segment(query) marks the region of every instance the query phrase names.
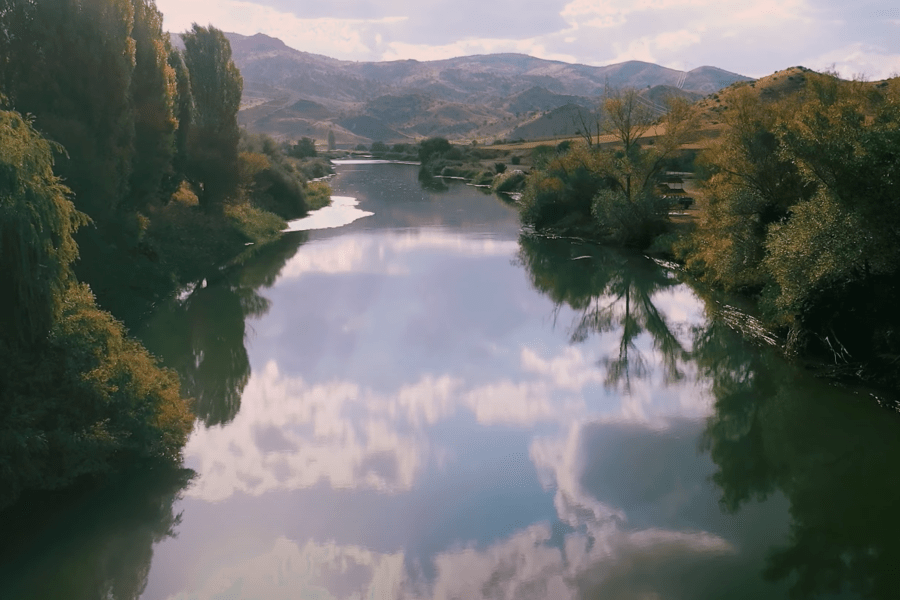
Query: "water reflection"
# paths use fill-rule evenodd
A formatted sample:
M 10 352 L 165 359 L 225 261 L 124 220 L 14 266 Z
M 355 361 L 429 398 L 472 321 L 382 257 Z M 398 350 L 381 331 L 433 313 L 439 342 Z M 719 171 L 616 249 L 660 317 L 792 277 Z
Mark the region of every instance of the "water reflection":
M 162 358 L 165 365 L 176 369 L 180 376 L 183 393 L 194 399 L 193 409 L 198 418 L 208 427 L 229 423 L 240 410 L 242 394 L 250 378 L 251 368 L 245 343 L 247 319 L 261 316 L 269 310 L 271 303 L 257 292 L 261 288 L 271 286 L 285 264 L 306 238 L 304 233 L 293 233 L 266 247 L 238 271 L 226 271 L 196 284 L 191 290 L 161 307 L 135 333 L 153 353 Z
M 885 597 L 897 579 L 887 567 L 898 558 L 888 536 L 897 526 L 889 511 L 900 502 L 889 475 L 875 470 L 897 458 L 895 428 L 818 383 L 807 381 L 777 359 L 742 341 L 690 287 L 650 261 L 570 241 L 520 237 L 514 211 L 452 183 L 442 194 L 421 190 L 414 167 L 355 165 L 335 178 L 334 187 L 376 214 L 339 228 L 294 235 L 161 309 L 141 335 L 168 363 L 177 366 L 201 402 L 207 427 L 197 427 L 185 450 L 186 462 L 199 472 L 173 511 L 169 500 L 148 493 L 146 500 L 160 505 L 160 530 L 172 513 L 185 514 L 177 536 L 160 541 L 149 577 L 147 552 L 132 552 L 137 580 L 106 594 L 142 595 L 143 600 L 249 598 L 654 598 L 662 600 L 786 598 L 793 583 L 798 594 L 814 596 L 842 579 L 874 597 Z M 61 561 L 87 573 L 93 569 L 74 558 Z M 45 560 L 38 568 L 61 569 Z
M 618 338 L 616 351 L 602 358 L 608 386 L 620 388 L 626 394 L 632 391 L 633 379 L 646 378 L 651 372 L 646 349 L 639 348 L 637 343 L 642 334 L 648 333 L 656 359 L 660 362 L 664 383 L 671 384 L 684 379 L 684 366 L 690 355 L 676 335 L 670 320 L 657 304 L 659 296 L 685 286 L 667 272 L 642 256 L 623 254 L 588 244 L 581 244 L 562 239 L 550 239 L 524 235 L 519 240 L 520 248 L 519 259 L 528 271 L 535 288 L 551 297 L 558 306 L 566 304 L 577 311 L 577 316 L 569 329 L 571 343 L 581 343 L 593 335 L 613 332 Z M 683 294 L 681 300 L 688 306 L 697 305 L 697 300 Z
M 900 484 L 881 467 L 900 460 L 900 421 L 895 414 L 879 410 L 863 395 L 854 396 L 804 374 L 764 347 L 737 338 L 733 314 L 710 302 L 704 318 L 672 327 L 671 311 L 659 309 L 660 299 L 684 285 L 639 257 L 631 258 L 566 241 L 522 237 L 520 260 L 528 269 L 534 286 L 552 298 L 558 308 L 565 304 L 577 312 L 568 331 L 573 344 L 595 335 L 616 335 L 619 344 L 599 364 L 606 368 L 605 383 L 629 392 L 635 379 L 653 376 L 638 339 L 646 332 L 663 367 L 662 381 L 667 385 L 683 380 L 690 370 L 709 392 L 715 403 L 701 439 L 701 449 L 708 453 L 717 468 L 711 478 L 721 491 L 720 506 L 736 518 L 746 521 L 746 514 L 772 498 L 785 497 L 790 504 L 790 531 L 783 542 L 777 535 L 765 535 L 750 543 L 764 554 L 763 579 L 790 587 L 791 598 L 842 597 L 893 598 L 900 587 L 900 547 L 896 535 L 900 528 Z M 628 443 L 606 425 L 581 425 L 568 442 L 539 441 L 531 448 L 537 464 L 561 461 L 591 428 L 605 430 L 591 456 L 614 452 L 621 460 L 611 464 L 600 461 L 580 469 L 581 477 L 566 477 L 559 468 L 552 469 L 558 490 L 557 507 L 568 507 L 574 501 L 582 510 L 625 518 L 626 513 L 610 512 L 610 507 L 630 507 L 627 516 L 632 525 L 642 512 L 671 508 L 673 500 L 682 507 L 709 504 L 700 497 L 691 500 L 683 481 L 665 485 L 690 459 L 694 446 L 683 447 L 687 454 L 680 459 L 672 457 L 675 447 L 668 443 L 662 450 L 672 464 L 657 470 L 642 450 L 628 449 Z M 666 558 L 638 577 L 588 586 L 590 596 L 660 592 L 647 587 L 657 573 L 673 569 L 677 562 Z M 662 485 L 673 498 L 647 490 L 634 498 L 621 495 L 637 472 L 654 486 Z M 710 580 L 691 593 L 670 584 L 662 586 L 673 597 L 708 597 L 718 587 Z M 772 597 L 749 576 L 740 597 Z M 598 464 L 606 464 L 599 479 L 605 484 L 590 490 Z M 760 343 L 770 343 L 771 336 L 753 332 Z M 645 449 L 647 436 L 634 436 Z M 664 521 L 672 525 L 678 521 L 673 513 Z M 716 531 L 708 518 L 702 529 Z
M 194 475 L 193 471 L 159 468 L 110 482 L 102 487 L 40 495 L 27 499 L 3 514 L 0 527 L 0 598 L 15 599 L 70 600 L 74 598 L 101 598 L 113 600 L 137 600 L 144 592 L 152 562 L 154 545 L 166 538 L 176 535 L 182 516 L 174 513 L 173 506 L 181 492 Z
M 791 368 L 769 354 L 733 355 L 725 359 L 717 350 L 713 331 L 704 331 L 697 349 L 697 359 L 715 380 L 716 407 L 704 434 L 704 444 L 718 468 L 713 478 L 722 491 L 722 505 L 735 513 L 751 500 L 764 498 L 780 490 L 790 500 L 792 520 L 788 542 L 774 546 L 768 557 L 764 575 L 771 580 L 790 580 L 792 598 L 816 598 L 844 591 L 866 598 L 894 599 L 900 586 L 900 546 L 896 537 L 900 529 L 900 482 L 889 470 L 900 460 L 900 421 L 895 413 L 873 409 L 872 401 L 864 396 L 854 399 Z

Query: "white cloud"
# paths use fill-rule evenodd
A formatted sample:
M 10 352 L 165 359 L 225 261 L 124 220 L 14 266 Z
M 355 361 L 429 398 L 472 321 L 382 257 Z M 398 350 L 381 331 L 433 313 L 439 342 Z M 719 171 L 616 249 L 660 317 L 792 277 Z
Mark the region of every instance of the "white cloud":
M 845 78 L 850 78 L 861 76 L 869 80 L 876 80 L 883 79 L 900 74 L 900 52 L 890 52 L 881 47 L 863 43 L 853 43 L 838 49 L 827 52 L 807 60 L 807 66 L 816 70 L 835 69 Z
M 171 596 L 168 600 L 211 600 L 230 596 L 239 589 L 240 597 L 271 600 L 292 600 L 299 597 L 328 599 L 335 598 L 399 598 L 404 574 L 403 553 L 380 553 L 356 546 L 343 546 L 330 542 L 320 544 L 310 541 L 301 547 L 294 541 L 279 536 L 268 552 L 230 566 L 215 565 L 202 581 L 196 582 L 192 590 Z
M 400 275 L 407 273 L 409 256 L 430 249 L 438 249 L 465 256 L 513 256 L 518 249 L 517 242 L 510 240 L 499 240 L 483 237 L 456 235 L 433 230 L 407 230 L 378 235 L 356 234 L 316 241 L 308 244 L 287 262 L 281 273 L 282 278 L 299 278 L 310 273 L 377 273 Z
M 164 25 L 167 31 L 180 32 L 188 30 L 195 21 L 202 25 L 211 24 L 222 30 L 248 35 L 261 32 L 280 39 L 290 46 L 302 50 L 337 57 L 370 57 L 372 49 L 365 41 L 370 31 L 380 27 L 393 25 L 405 21 L 406 17 L 398 16 L 375 19 L 325 18 L 304 19 L 291 13 L 245 0 L 158 0 L 157 5 L 164 16 Z

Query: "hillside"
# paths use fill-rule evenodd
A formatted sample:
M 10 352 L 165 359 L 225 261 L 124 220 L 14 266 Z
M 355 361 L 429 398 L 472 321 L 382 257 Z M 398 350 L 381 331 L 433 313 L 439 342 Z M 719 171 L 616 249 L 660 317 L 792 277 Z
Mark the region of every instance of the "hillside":
M 749 78 L 712 67 L 702 67 L 686 72 L 638 61 L 598 67 L 545 60 L 519 54 L 480 55 L 433 61 L 351 62 L 291 49 L 278 39 L 261 34 L 250 36 L 228 33 L 235 62 L 244 76 L 245 88 L 240 120 L 248 128 L 288 139 L 306 135 L 323 141 L 331 129 L 340 147 L 375 141 L 396 142 L 424 136 L 443 136 L 453 139 L 476 139 L 480 141 L 513 136 L 528 139 L 554 134 L 574 106 L 589 110 L 596 106 L 606 87 L 673 90 L 696 98 Z M 647 96 L 650 101 L 658 103 L 660 98 Z

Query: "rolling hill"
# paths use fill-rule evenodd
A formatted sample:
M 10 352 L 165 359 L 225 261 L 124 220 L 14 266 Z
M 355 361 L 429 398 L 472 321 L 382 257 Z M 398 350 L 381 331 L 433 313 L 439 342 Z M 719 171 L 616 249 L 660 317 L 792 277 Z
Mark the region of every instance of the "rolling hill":
M 521 54 L 478 55 L 435 61 L 350 62 L 295 50 L 276 38 L 260 34 L 250 36 L 228 33 L 235 63 L 241 71 L 246 85 L 239 120 L 250 129 L 289 139 L 306 135 L 323 141 L 331 129 L 340 147 L 375 141 L 398 142 L 429 136 L 485 141 L 505 137 L 535 138 L 553 135 L 574 110 L 593 110 L 606 88 L 635 87 L 650 101 L 658 104 L 664 93 L 677 93 L 699 98 L 736 82 L 751 80 L 747 77 L 708 66 L 684 72 L 637 60 L 600 67 L 545 60 Z

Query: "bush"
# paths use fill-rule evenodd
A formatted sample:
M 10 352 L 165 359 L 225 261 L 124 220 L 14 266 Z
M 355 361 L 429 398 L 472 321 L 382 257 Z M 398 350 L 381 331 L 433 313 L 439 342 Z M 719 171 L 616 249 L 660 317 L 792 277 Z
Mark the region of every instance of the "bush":
M 317 156 L 317 152 L 315 146 L 315 140 L 307 137 L 302 137 L 298 142 L 289 148 L 287 154 L 292 157 L 300 159 L 305 158 L 312 158 Z
M 515 170 L 499 174 L 495 177 L 493 182 L 492 191 L 500 193 L 507 193 L 519 191 L 523 188 L 526 180 L 525 174 L 520 170 Z
M 592 213 L 608 241 L 618 245 L 643 249 L 649 246 L 657 236 L 665 232 L 667 225 L 668 201 L 650 193 L 640 195 L 633 201 L 629 201 L 623 192 L 616 190 L 601 190 L 593 200 Z
M 498 162 L 494 164 L 494 167 L 495 171 L 498 175 L 503 173 L 507 170 L 507 166 L 506 164 L 501 162 Z
M 328 184 L 324 182 L 310 182 L 307 187 L 307 203 L 309 210 L 315 210 L 330 205 L 331 201 L 332 190 Z
M 75 285 L 67 292 L 64 310 L 43 347 L 29 352 L 14 351 L 0 341 L 0 481 L 0 506 L 11 503 L 25 489 L 59 489 L 84 476 L 100 476 L 132 464 L 135 460 L 159 460 L 177 463 L 193 422 L 187 403 L 181 398 L 177 376 L 170 370 L 161 368 L 140 344 L 126 337 L 123 326 L 107 313 L 98 309 L 87 285 Z
M 488 170 L 483 170 L 474 176 L 471 181 L 472 184 L 477 185 L 483 186 L 492 184 L 494 178 L 494 174 Z

